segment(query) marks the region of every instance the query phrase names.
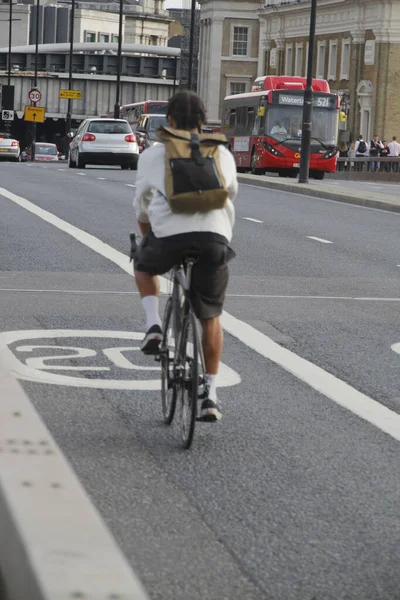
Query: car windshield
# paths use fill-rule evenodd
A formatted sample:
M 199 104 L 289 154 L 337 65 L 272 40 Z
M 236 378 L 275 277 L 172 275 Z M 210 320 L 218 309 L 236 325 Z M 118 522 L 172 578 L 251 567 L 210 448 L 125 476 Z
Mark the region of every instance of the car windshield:
M 57 154 L 57 150 L 55 146 L 49 146 L 38 144 L 36 144 L 35 149 L 36 154 L 47 155 L 55 155 Z
M 89 125 L 88 132 L 95 134 L 127 134 L 131 133 L 131 129 L 128 123 L 123 121 L 108 121 L 103 119 L 100 121 L 92 121 Z
M 148 120 L 150 121 L 149 126 L 149 130 L 150 132 L 154 132 L 161 126 L 166 127 L 169 125 L 165 116 L 161 116 L 159 117 L 152 117 Z
M 301 141 L 302 133 L 303 106 L 287 106 L 273 105 L 268 111 L 265 133 L 269 136 L 275 138 L 277 141 L 282 142 L 289 140 Z M 322 146 L 334 146 L 336 142 L 336 138 L 338 126 L 338 117 L 337 110 L 333 109 L 319 109 L 314 107 L 312 118 L 312 131 L 311 135 L 314 141 L 318 141 Z

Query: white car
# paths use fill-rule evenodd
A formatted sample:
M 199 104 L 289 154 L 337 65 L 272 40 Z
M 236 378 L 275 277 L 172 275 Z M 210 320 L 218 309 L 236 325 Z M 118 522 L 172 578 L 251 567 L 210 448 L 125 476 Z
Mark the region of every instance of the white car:
M 5 137 L 3 134 L 0 134 L 0 159 L 10 160 L 17 162 L 20 160 L 20 146 L 18 141 L 14 139 Z
M 87 164 L 100 165 L 120 165 L 122 169 L 136 169 L 139 155 L 139 150 L 136 138 L 128 122 L 122 119 L 100 118 L 83 120 L 70 143 L 69 152 L 69 167 L 73 168 L 77 167 L 83 169 Z

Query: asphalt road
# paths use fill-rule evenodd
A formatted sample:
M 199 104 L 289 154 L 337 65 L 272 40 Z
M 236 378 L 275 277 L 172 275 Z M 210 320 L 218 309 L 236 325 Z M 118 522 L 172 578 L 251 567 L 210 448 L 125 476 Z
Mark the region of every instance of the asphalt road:
M 223 357 L 226 387 L 219 388 L 225 418 L 219 425 L 199 425 L 191 452 L 181 451 L 177 426 L 169 429 L 161 424 L 157 365 L 139 355 L 135 347 L 144 327 L 140 304 L 132 279 L 115 262 L 104 257 L 109 251 L 101 242 L 126 255 L 129 230 L 136 229 L 131 205 L 135 174 L 114 169 L 68 170 L 62 162 L 58 165 L 0 164 L 0 187 L 8 191 L 8 198 L 0 194 L 0 346 L 9 348 L 18 372 L 25 372 L 24 386 L 153 599 L 196 600 L 396 600 L 400 596 L 399 441 L 381 430 L 381 413 L 397 424 L 400 408 L 400 320 L 400 215 L 242 185 L 238 202 L 234 245 L 238 257 L 233 261 L 226 310 L 239 321 L 228 330 Z M 337 379 L 348 384 L 353 392 L 354 410 L 343 407 L 335 391 Z M 269 338 L 290 351 L 283 369 L 272 350 L 268 359 Z M 296 369 L 299 358 L 304 358 L 304 378 L 317 376 L 314 365 L 323 369 L 319 383 L 308 385 Z M 354 413 L 367 414 L 369 397 L 377 402 L 367 421 Z M 266 335 L 259 343 L 246 324 Z M 40 207 L 63 220 L 59 222 L 34 208 Z

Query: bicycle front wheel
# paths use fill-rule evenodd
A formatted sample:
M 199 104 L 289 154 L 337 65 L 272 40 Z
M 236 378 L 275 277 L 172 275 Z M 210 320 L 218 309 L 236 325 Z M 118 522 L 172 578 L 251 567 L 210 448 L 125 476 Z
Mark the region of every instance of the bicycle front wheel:
M 181 435 L 184 448 L 188 449 L 192 444 L 197 416 L 198 386 L 199 388 L 199 341 L 195 317 L 190 309 L 185 325 L 184 337 L 182 340 L 182 376 L 180 380 L 179 392 L 181 403 Z
M 175 414 L 177 397 L 177 393 L 174 369 L 175 343 L 177 343 L 173 338 L 173 306 L 172 299 L 169 297 L 165 310 L 163 328 L 163 337 L 160 350 L 161 372 L 161 387 L 162 409 L 165 424 L 171 425 Z

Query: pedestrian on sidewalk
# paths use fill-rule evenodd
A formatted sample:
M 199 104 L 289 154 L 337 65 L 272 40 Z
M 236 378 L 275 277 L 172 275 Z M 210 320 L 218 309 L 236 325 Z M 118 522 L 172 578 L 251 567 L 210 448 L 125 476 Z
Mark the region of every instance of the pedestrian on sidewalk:
M 397 141 L 397 137 L 393 136 L 392 140 L 388 145 L 390 152 L 390 156 L 396 157 L 400 157 L 400 145 Z M 396 161 L 391 163 L 391 166 L 392 172 L 398 173 L 399 171 L 399 163 L 400 162 Z
M 347 143 L 342 141 L 339 145 L 339 158 L 347 158 L 349 154 L 349 148 Z M 338 162 L 338 171 L 341 171 L 348 170 L 348 163 L 347 161 L 345 162 Z
M 390 154 L 390 150 L 388 146 L 387 140 L 383 140 L 383 148 L 381 148 L 379 153 L 380 157 L 387 158 L 388 158 Z M 385 172 L 390 172 L 391 168 L 391 163 L 388 161 L 384 161 L 381 165 L 381 169 Z
M 357 158 L 359 158 L 369 156 L 369 144 L 364 140 L 363 135 L 359 135 L 359 139 L 356 143 L 355 148 L 355 154 Z M 356 162 L 356 171 L 363 171 L 364 169 L 364 165 L 367 163 L 360 162 Z
M 383 144 L 378 135 L 374 135 L 374 136 L 370 143 L 369 154 L 372 157 L 378 157 L 383 147 Z M 370 162 L 370 171 L 373 172 L 378 169 L 379 169 L 380 165 L 380 163 Z

